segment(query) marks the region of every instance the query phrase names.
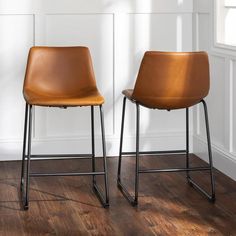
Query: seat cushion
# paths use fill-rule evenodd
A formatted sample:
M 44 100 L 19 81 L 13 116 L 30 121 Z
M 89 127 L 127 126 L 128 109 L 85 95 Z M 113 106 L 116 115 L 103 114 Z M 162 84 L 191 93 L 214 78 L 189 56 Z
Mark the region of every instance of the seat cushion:
M 53 106 L 57 107 L 68 106 L 91 106 L 100 105 L 104 103 L 104 98 L 100 94 L 98 91 L 94 91 L 86 92 L 86 94 L 82 95 L 81 94 L 68 96 L 64 97 L 62 96 L 60 97 L 47 95 L 47 96 L 40 94 L 37 93 L 33 91 L 25 90 L 24 93 L 24 97 L 27 103 L 31 105 L 46 106 Z
M 88 47 L 75 46 L 77 47 L 32 47 L 29 53 L 23 89 L 24 98 L 28 104 L 44 106 L 83 106 L 100 105 L 104 103 L 104 99 L 100 94 L 97 88 L 91 57 Z
M 137 78 L 132 95 L 132 99 L 149 108 L 170 110 L 190 107 L 200 102 L 204 98 L 206 97 L 209 91 L 210 83 L 210 77 L 208 56 L 206 52 L 166 52 L 150 51 L 145 53 L 141 63 Z
M 134 89 L 127 89 L 122 91 L 122 95 L 123 93 L 128 99 L 132 101 L 136 101 L 140 104 L 146 107 L 153 109 L 164 109 L 168 110 L 179 109 L 189 107 L 194 105 L 200 102 L 201 100 L 201 98 L 195 97 L 190 97 L 186 98 L 180 97 L 155 97 L 141 97 L 140 100 L 136 100 L 136 99 L 132 97 Z

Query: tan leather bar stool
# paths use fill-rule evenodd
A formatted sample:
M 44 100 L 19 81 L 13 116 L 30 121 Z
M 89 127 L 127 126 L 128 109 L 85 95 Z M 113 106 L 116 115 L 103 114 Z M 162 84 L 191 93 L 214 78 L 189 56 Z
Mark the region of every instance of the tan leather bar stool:
M 107 165 L 106 154 L 103 110 L 102 106 L 104 99 L 100 94 L 97 88 L 89 49 L 85 47 L 32 47 L 29 53 L 23 89 L 24 98 L 26 102 L 23 149 L 21 179 L 21 190 L 24 209 L 28 209 L 29 201 L 29 195 L 30 177 L 57 176 L 80 176 L 84 175 L 93 177 L 93 188 L 99 199 L 104 207 L 109 206 Z M 31 155 L 32 112 L 33 106 L 60 107 L 91 106 L 91 132 L 92 154 L 77 154 Z M 69 172 L 43 173 L 30 173 L 30 161 L 34 158 L 44 158 L 46 157 L 51 159 L 56 158 L 76 157 L 74 158 L 91 158 L 92 164 L 92 172 L 77 172 L 73 173 Z M 94 128 L 94 107 L 99 105 L 100 111 L 103 154 L 103 163 L 104 167 L 103 171 L 96 171 L 95 164 L 95 151 Z M 100 175 L 104 176 L 105 186 L 105 195 L 102 194 L 96 183 L 96 175 Z
M 188 183 L 206 196 L 210 201 L 214 202 L 215 198 L 215 190 L 213 172 L 212 156 L 207 107 L 206 103 L 203 99 L 209 93 L 209 68 L 208 55 L 204 52 L 160 52 L 150 51 L 146 52 L 142 60 L 138 75 L 134 89 L 128 89 L 123 91 L 124 98 L 123 103 L 120 144 L 118 171 L 117 184 L 122 193 L 132 205 L 138 205 L 139 174 L 148 173 L 177 172 L 182 171 L 186 172 Z M 186 150 L 158 151 L 139 151 L 140 105 L 152 109 L 172 110 L 175 109 L 186 109 Z M 209 167 L 190 167 L 189 158 L 189 107 L 197 104 L 202 102 L 204 109 L 209 157 Z M 186 153 L 186 168 L 154 169 L 140 169 L 139 162 L 140 155 L 145 154 L 166 154 L 169 153 Z M 125 114 L 126 98 L 136 105 L 136 152 L 125 152 L 122 150 Z M 131 195 L 121 181 L 121 163 L 123 155 L 131 155 L 136 154 L 135 175 L 135 187 L 134 196 Z M 190 171 L 207 171 L 210 173 L 211 189 L 211 194 L 208 193 L 194 181 L 190 176 Z

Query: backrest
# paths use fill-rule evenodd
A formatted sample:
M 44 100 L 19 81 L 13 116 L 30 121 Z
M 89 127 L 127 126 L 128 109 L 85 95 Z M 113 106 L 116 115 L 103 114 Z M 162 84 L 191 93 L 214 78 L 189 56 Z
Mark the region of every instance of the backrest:
M 132 97 L 136 100 L 141 102 L 148 106 L 145 102 L 145 98 L 147 103 L 150 99 L 155 100 L 155 98 L 192 98 L 196 97 L 203 98 L 209 93 L 209 66 L 208 57 L 205 52 L 163 52 L 147 51 L 143 57 Z
M 96 90 L 96 83 L 90 53 L 88 48 L 84 47 L 32 47 L 29 53 L 24 84 L 24 91 L 29 90 L 33 91 L 39 94 L 58 96 L 71 96 L 81 94 L 85 94 L 87 91 Z

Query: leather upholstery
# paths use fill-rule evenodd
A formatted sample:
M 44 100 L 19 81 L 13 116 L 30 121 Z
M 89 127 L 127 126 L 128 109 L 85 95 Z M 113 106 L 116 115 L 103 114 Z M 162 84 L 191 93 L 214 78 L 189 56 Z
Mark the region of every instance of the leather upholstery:
M 165 109 L 169 110 L 189 107 L 198 103 L 205 97 L 206 97 L 209 91 L 209 65 L 207 52 L 163 52 L 147 51 L 144 56 L 139 71 L 134 90 L 124 90 L 123 94 L 132 100 L 134 100 L 143 105 L 150 108 Z
M 84 47 L 32 47 L 29 53 L 24 84 L 23 91 L 24 97 L 27 103 L 32 105 L 49 106 L 83 106 L 100 105 L 104 103 L 104 99 L 100 94 L 97 88 L 90 53 L 88 48 Z

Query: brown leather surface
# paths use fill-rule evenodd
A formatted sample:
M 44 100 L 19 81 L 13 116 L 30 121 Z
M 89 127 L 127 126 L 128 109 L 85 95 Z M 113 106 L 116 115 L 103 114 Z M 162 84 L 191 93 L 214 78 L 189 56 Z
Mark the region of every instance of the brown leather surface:
M 204 52 L 162 52 L 148 51 L 144 55 L 133 92 L 130 90 L 123 91 L 123 94 L 131 99 L 136 101 L 145 106 L 150 108 L 165 109 L 169 110 L 189 107 L 198 103 L 209 93 L 209 68 L 208 55 Z
M 24 97 L 27 103 L 32 105 L 49 106 L 81 106 L 100 105 L 104 103 L 104 99 L 100 94 L 97 88 L 89 49 L 85 47 L 32 47 L 29 53 L 24 84 L 23 91 Z

